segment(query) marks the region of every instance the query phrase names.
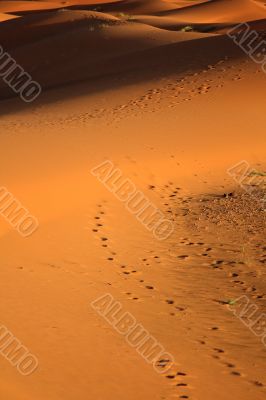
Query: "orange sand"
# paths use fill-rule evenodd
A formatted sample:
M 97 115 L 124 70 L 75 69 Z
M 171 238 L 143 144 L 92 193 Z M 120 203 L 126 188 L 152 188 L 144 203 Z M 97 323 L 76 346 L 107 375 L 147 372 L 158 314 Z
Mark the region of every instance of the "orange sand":
M 2 262 L 0 272 L 0 325 L 4 325 L 38 358 L 39 368 L 29 377 L 22 376 L 0 353 L 0 398 L 6 400 L 125 400 L 189 399 L 194 400 L 265 400 L 265 378 L 266 350 L 261 341 L 230 311 L 226 301 L 245 294 L 265 313 L 265 217 L 254 201 L 242 202 L 241 190 L 227 173 L 227 169 L 241 160 L 246 160 L 260 171 L 265 171 L 265 76 L 260 65 L 252 62 L 225 34 L 228 27 L 243 21 L 251 21 L 261 32 L 265 31 L 265 6 L 263 1 L 248 0 L 178 1 L 165 0 L 83 1 L 14 1 L 0 2 L 1 44 L 43 88 L 41 96 L 32 104 L 26 104 L 0 79 L 1 117 L 1 154 L 0 185 L 5 187 L 39 220 L 39 228 L 31 237 L 24 238 L 0 215 L 0 230 Z M 90 302 L 108 292 L 177 360 L 171 370 L 161 376 L 126 342 L 124 338 L 90 307 Z M 89 170 L 108 159 L 174 223 L 174 233 L 167 239 L 159 242 Z M 193 32 L 182 32 L 182 27 L 192 25 Z M 234 193 L 232 201 L 223 194 Z M 21 17 L 7 20 L 11 14 Z

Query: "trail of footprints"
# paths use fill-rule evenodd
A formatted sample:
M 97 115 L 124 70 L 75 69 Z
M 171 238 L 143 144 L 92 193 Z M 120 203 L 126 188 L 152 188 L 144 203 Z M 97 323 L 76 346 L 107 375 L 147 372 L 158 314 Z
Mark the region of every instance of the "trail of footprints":
M 134 274 L 132 275 L 137 275 L 141 274 L 141 271 L 136 269 L 138 267 L 131 267 L 126 264 L 120 263 L 117 252 L 113 250 L 113 247 L 109 238 L 108 235 L 102 235 L 102 230 L 105 226 L 104 221 L 104 217 L 106 213 L 103 204 L 98 204 L 98 209 L 96 214 L 94 217 L 94 222 L 92 230 L 97 236 L 100 242 L 102 247 L 105 248 L 106 260 L 110 261 L 114 261 L 116 265 L 120 267 L 122 275 L 128 276 Z M 150 262 L 149 262 L 148 258 L 143 258 L 141 261 L 143 266 L 150 266 Z M 150 285 L 145 285 L 146 289 L 154 289 L 154 287 Z M 139 280 L 140 283 L 144 283 L 144 280 Z M 128 294 L 131 295 L 131 293 Z
M 210 90 L 223 87 L 225 83 L 223 80 L 225 73 L 228 77 L 229 72 L 232 80 L 239 80 L 244 79 L 242 75 L 244 71 L 242 68 L 236 67 L 231 63 L 227 63 L 227 56 L 213 65 L 206 66 L 206 68 L 199 72 L 195 72 L 187 73 L 185 77 L 175 79 L 173 78 L 169 79 L 163 78 L 161 87 L 150 89 L 143 95 L 125 104 L 120 105 L 109 111 L 113 122 L 116 122 L 123 118 L 123 112 L 126 111 L 126 112 L 137 116 L 140 111 L 152 113 L 160 109 L 164 100 L 166 100 L 169 108 L 173 108 L 180 104 L 191 100 L 197 96 L 207 94 Z M 107 110 L 101 109 L 89 115 L 89 118 L 93 117 L 101 117 L 101 115 L 106 115 Z M 213 83 L 217 81 L 217 77 L 211 75 L 218 72 L 222 73 L 218 78 L 218 83 Z M 208 80 L 204 77 L 208 71 Z M 82 117 L 86 120 L 87 116 Z
M 225 85 L 225 77 L 234 81 L 238 81 L 244 78 L 244 68 L 240 65 L 235 65 L 225 57 L 212 65 L 207 65 L 202 71 L 196 72 L 189 72 L 183 77 L 173 78 L 161 78 L 161 86 L 147 90 L 143 95 L 128 102 L 112 108 L 103 108 L 99 107 L 84 113 L 68 115 L 70 117 L 56 117 L 53 115 L 49 120 L 47 116 L 44 121 L 41 116 L 42 107 L 32 110 L 36 117 L 36 123 L 46 126 L 55 126 L 64 128 L 65 124 L 80 123 L 86 123 L 92 119 L 107 118 L 109 125 L 115 123 L 129 115 L 138 116 L 140 112 L 152 113 L 162 108 L 164 101 L 167 101 L 166 106 L 170 108 L 177 107 L 179 104 L 190 101 L 199 96 L 204 95 L 214 89 L 220 88 Z M 26 127 L 32 126 L 34 122 L 12 120 L 6 123 L 2 122 L 3 127 L 12 125 L 14 128 L 23 126 Z M 253 74 L 262 73 L 261 68 L 257 68 Z M 249 60 L 244 60 L 243 64 L 249 63 Z M 221 74 L 217 78 L 217 72 Z M 208 72 L 208 78 L 205 77 Z
M 240 243 L 234 245 L 236 247 L 231 249 L 229 243 L 227 249 L 223 244 L 215 243 L 214 245 L 205 243 L 199 237 L 199 241 L 185 237 L 175 244 L 174 257 L 180 260 L 184 260 L 191 259 L 191 257 L 200 257 L 201 261 L 204 262 L 204 257 L 210 268 L 225 271 L 230 279 L 230 283 L 244 291 L 251 294 L 249 295 L 255 299 L 261 299 L 266 298 L 266 294 L 258 291 L 256 285 L 258 278 L 256 271 L 247 271 L 247 263 L 244 256 L 240 254 L 240 251 L 236 252 L 235 248 L 238 248 Z M 190 217 L 192 212 L 192 208 L 190 204 L 193 198 L 190 196 L 185 196 L 180 193 L 181 188 L 174 185 L 173 182 L 167 182 L 162 189 L 161 199 L 168 201 L 164 203 L 165 208 L 165 212 L 170 214 L 170 219 L 175 220 L 179 218 L 183 220 L 186 216 Z M 266 248 L 263 248 L 264 254 L 261 250 L 261 244 L 254 244 L 254 251 L 259 248 L 260 254 L 251 263 L 260 263 L 264 264 L 266 256 L 265 252 Z M 189 253 L 176 254 L 183 246 L 188 246 L 190 251 Z M 223 253 L 226 251 L 228 255 L 221 259 L 214 253 L 218 252 Z M 191 251 L 194 247 L 195 251 L 191 255 Z
M 227 252 L 231 255 L 222 259 L 214 257 L 217 250 L 217 243 L 214 245 L 207 244 L 200 240 L 199 234 L 194 237 L 198 236 L 197 240 L 186 237 L 181 237 L 178 243 L 171 243 L 169 249 L 171 258 L 179 263 L 185 263 L 193 257 L 201 260 L 204 266 L 208 262 L 208 267 L 214 270 L 223 270 L 233 286 L 239 287 L 243 292 L 250 292 L 252 297 L 259 300 L 265 297 L 265 293 L 258 293 L 255 284 L 251 284 L 245 280 L 245 275 L 255 280 L 257 276 L 255 271 L 247 273 L 244 269 L 245 263 L 239 259 L 235 260 L 240 255 L 235 253 L 233 248 L 231 252 L 229 246 Z M 144 279 L 139 279 L 139 276 L 145 271 L 145 267 L 150 268 L 155 262 L 160 263 L 160 257 L 151 251 L 149 255 L 141 258 L 139 267 L 131 268 L 125 264 L 119 262 L 117 254 L 112 248 L 109 238 L 105 235 L 101 235 L 101 230 L 104 225 L 104 217 L 105 213 L 103 205 L 99 203 L 97 213 L 94 219 L 95 222 L 92 231 L 99 236 L 101 246 L 107 251 L 107 260 L 114 261 L 121 270 L 121 274 L 128 277 L 134 276 L 141 285 L 142 288 L 154 292 L 155 288 L 154 286 L 145 282 Z M 188 216 L 191 198 L 193 197 L 181 195 L 181 187 L 175 186 L 173 182 L 169 182 L 160 189 L 160 197 L 164 202 L 165 212 L 169 214 L 170 219 L 174 220 Z M 240 372 L 235 364 L 227 360 L 225 349 L 209 345 L 205 339 L 198 342 L 208 348 L 209 353 L 211 357 L 227 367 L 230 375 L 238 376 L 247 379 L 249 379 Z M 186 315 L 187 306 L 176 302 L 173 298 L 161 298 L 157 292 L 156 300 L 166 302 L 169 306 L 169 315 L 173 316 L 182 314 Z M 164 376 L 180 389 L 189 387 L 185 380 L 180 381 L 180 377 L 184 377 L 188 375 L 180 371 L 170 372 Z M 142 300 L 132 292 L 124 292 L 128 299 L 135 301 Z M 248 382 L 257 386 L 265 386 L 262 382 L 248 380 Z M 180 394 L 179 398 L 190 398 L 188 393 Z M 213 299 L 221 305 L 227 304 L 219 299 Z M 167 360 L 160 360 L 161 366 L 167 364 Z M 188 253 L 180 250 L 185 248 L 189 248 Z M 218 326 L 213 326 L 211 330 L 218 330 Z M 155 186 L 150 184 L 150 189 L 154 190 Z M 224 250 L 223 245 L 220 249 Z
M 223 74 L 228 74 L 231 70 L 231 80 L 241 80 L 242 78 L 243 69 L 237 67 L 238 69 L 232 64 L 226 64 L 223 68 L 222 65 L 227 62 L 227 57 L 224 58 L 213 65 L 209 65 L 200 72 L 192 72 L 183 77 L 175 79 L 173 78 L 169 79 L 163 78 L 161 87 L 150 89 L 143 95 L 126 103 L 109 110 L 110 115 L 113 122 L 117 122 L 123 118 L 123 112 L 126 111 L 126 112 L 137 116 L 140 111 L 152 113 L 160 109 L 164 100 L 167 100 L 168 108 L 173 108 L 182 103 L 189 101 L 198 96 L 206 94 L 211 90 L 215 88 L 219 88 L 224 86 L 223 78 Z M 104 115 L 106 116 L 109 111 L 105 109 L 98 109 L 89 114 L 85 114 L 78 117 L 85 122 L 88 118 L 100 118 Z M 217 83 L 217 77 L 212 77 L 212 72 L 218 73 L 217 71 L 221 73 L 221 76 L 218 76 L 218 83 L 214 84 L 215 80 Z M 205 75 L 208 71 L 210 78 L 206 80 Z
M 209 350 L 211 353 L 211 357 L 215 359 L 228 368 L 230 372 L 229 373 L 234 376 L 236 377 L 240 377 L 246 379 L 246 376 L 238 370 L 236 364 L 231 362 L 227 360 L 226 351 L 220 348 L 214 347 L 213 347 L 209 344 L 208 344 L 206 340 L 199 340 L 199 343 L 204 346 L 209 348 Z M 265 386 L 262 382 L 258 381 L 252 381 L 248 380 L 249 383 L 258 387 L 263 387 Z
M 109 257 L 108 254 L 117 255 L 112 249 L 110 243 L 109 238 L 101 235 L 101 228 L 105 225 L 103 220 L 105 213 L 103 210 L 103 205 L 99 204 L 97 214 L 94 218 L 95 220 L 95 227 L 91 229 L 95 233 L 99 234 L 98 238 L 100 239 L 101 246 L 107 250 L 107 260 L 114 261 L 119 265 L 122 270 L 122 274 L 129 275 L 139 272 L 135 269 L 130 269 L 125 265 L 118 262 L 117 258 Z M 189 389 L 189 386 L 184 377 L 188 376 L 185 372 L 171 370 L 171 372 L 166 373 L 165 376 L 172 384 L 180 389 Z M 197 254 L 202 251 L 208 252 L 212 250 L 212 248 L 208 247 L 202 242 L 192 242 L 186 237 L 180 239 L 180 245 L 192 247 L 195 246 L 197 250 Z M 173 308 L 173 311 L 169 311 L 169 314 L 173 316 L 180 313 L 185 313 L 187 308 L 186 306 L 178 304 L 172 299 L 166 298 L 159 301 L 163 301 Z M 179 189 L 181 188 L 174 187 L 171 182 L 165 186 L 163 191 L 167 192 L 162 196 L 163 198 L 168 197 L 170 201 L 174 201 Z M 143 266 L 150 267 L 153 261 L 160 263 L 160 257 L 152 253 L 141 260 Z M 153 291 L 156 288 L 152 285 L 146 284 L 143 279 L 137 280 L 142 284 L 145 289 Z M 131 292 L 125 292 L 127 298 L 137 302 L 140 298 Z M 189 257 L 188 253 L 175 256 L 181 262 Z M 187 393 L 184 393 L 179 396 L 180 399 L 191 398 Z M 162 367 L 167 364 L 167 360 L 160 360 L 159 363 Z M 189 201 L 181 196 L 177 198 L 186 204 Z M 224 351 L 220 349 L 215 349 L 212 351 L 219 353 Z M 218 355 L 212 356 L 218 359 Z M 164 203 L 168 208 L 169 204 Z M 235 370 L 233 373 L 238 374 Z M 232 364 L 228 363 L 228 367 Z M 179 380 L 182 376 L 183 380 Z
M 118 260 L 117 253 L 112 250 L 112 246 L 108 237 L 104 235 L 101 235 L 101 230 L 105 225 L 104 221 L 104 217 L 106 213 L 103 204 L 98 204 L 96 215 L 94 217 L 92 232 L 98 235 L 97 237 L 100 241 L 101 245 L 106 251 L 107 256 L 106 259 L 114 262 L 122 269 L 122 274 L 129 275 L 138 273 L 141 274 L 142 272 L 135 269 L 128 268 L 125 264 L 121 264 Z M 188 383 L 185 382 L 186 373 L 179 370 L 175 370 L 173 365 L 168 371 L 162 373 L 168 381 L 169 379 L 173 385 L 180 389 L 188 389 L 189 387 Z M 150 267 L 152 264 L 152 262 L 161 263 L 159 255 L 154 255 L 152 250 L 150 255 L 142 258 L 140 261 L 143 267 Z M 155 286 L 148 284 L 142 279 L 138 279 L 138 282 L 142 284 L 142 288 L 148 291 L 155 291 Z M 170 360 L 162 359 L 158 361 L 157 366 L 163 370 L 163 368 L 167 367 Z M 124 292 L 128 299 L 135 301 L 142 300 L 137 296 L 131 292 Z M 187 393 L 180 393 L 179 398 L 182 399 L 189 399 L 192 397 Z M 184 311 L 185 308 L 176 306 L 177 311 Z M 168 304 L 172 304 L 171 300 L 166 300 Z M 109 256 L 111 253 L 112 257 Z

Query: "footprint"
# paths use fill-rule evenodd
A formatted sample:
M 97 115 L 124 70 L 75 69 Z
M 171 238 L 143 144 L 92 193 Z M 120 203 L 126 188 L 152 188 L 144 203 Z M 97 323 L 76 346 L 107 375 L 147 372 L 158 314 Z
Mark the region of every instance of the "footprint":
M 224 353 L 224 350 L 218 348 L 214 348 L 213 350 L 219 353 Z
M 174 304 L 174 301 L 172 300 L 166 300 L 167 304 L 171 304 L 169 305 Z
M 251 383 L 252 383 L 256 386 L 263 387 L 264 386 L 263 383 L 262 383 L 258 381 L 251 381 Z
M 229 368 L 235 368 L 235 365 L 231 363 L 227 363 L 226 361 L 225 365 Z
M 167 375 L 166 378 L 169 379 L 175 379 L 176 375 Z
M 237 371 L 232 371 L 231 374 L 237 376 L 241 376 L 241 373 Z
M 180 311 L 185 311 L 185 308 L 178 306 L 175 307 L 175 308 Z

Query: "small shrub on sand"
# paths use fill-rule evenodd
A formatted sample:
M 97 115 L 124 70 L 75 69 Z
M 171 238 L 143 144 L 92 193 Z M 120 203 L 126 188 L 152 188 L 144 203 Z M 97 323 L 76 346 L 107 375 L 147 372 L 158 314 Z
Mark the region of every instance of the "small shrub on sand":
M 261 176 L 266 177 L 266 172 L 255 170 L 254 170 L 250 172 L 248 176 Z
M 191 26 L 188 26 L 184 27 L 180 30 L 183 32 L 189 32 L 193 31 L 193 27 Z
M 129 14 L 121 13 L 120 14 L 119 12 L 118 17 L 124 21 L 126 21 L 133 20 L 134 18 L 134 16 Z

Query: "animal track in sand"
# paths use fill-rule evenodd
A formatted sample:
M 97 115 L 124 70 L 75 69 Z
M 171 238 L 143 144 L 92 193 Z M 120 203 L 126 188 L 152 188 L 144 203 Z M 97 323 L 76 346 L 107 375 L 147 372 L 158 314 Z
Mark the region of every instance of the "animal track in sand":
M 126 275 L 130 275 L 130 274 L 138 272 L 135 270 L 131 270 L 133 271 L 123 271 L 122 273 Z
M 232 363 L 225 360 L 225 350 L 221 348 L 215 347 L 210 346 L 206 341 L 207 340 L 200 340 L 198 341 L 201 345 L 205 345 L 208 348 L 211 353 L 211 357 L 216 360 L 223 365 L 225 365 L 230 371 L 229 373 L 232 375 L 238 376 L 242 376 L 242 374 L 236 370 L 233 371 L 230 369 L 235 368 L 236 368 L 236 365 Z M 213 350 L 216 354 L 212 354 Z M 218 352 L 219 356 L 217 354 Z
M 224 364 L 229 368 L 235 368 L 235 365 L 229 362 L 225 362 Z
M 54 264 L 52 263 L 42 263 L 42 264 L 50 267 L 56 269 L 60 269 L 63 267 Z M 69 271 L 64 271 L 67 272 Z
M 114 257 L 112 257 L 117 255 L 117 254 L 112 248 L 110 243 L 110 239 L 107 237 L 108 236 L 101 231 L 104 229 L 105 225 L 102 219 L 106 215 L 106 211 L 104 209 L 103 211 L 103 206 L 102 204 L 98 204 L 99 209 L 94 219 L 102 221 L 96 223 L 96 229 L 95 226 L 92 230 L 96 235 L 97 233 L 97 238 L 101 243 L 101 247 L 102 247 L 108 251 L 108 255 L 106 258 L 107 261 L 114 261 Z M 101 233 L 101 235 L 98 234 Z
M 166 303 L 170 305 L 174 304 L 174 300 L 168 300 L 167 298 Z
M 133 301 L 140 300 L 137 296 L 134 295 L 130 292 L 128 292 L 124 293 L 128 296 L 131 296 L 127 298 L 130 300 L 135 300 Z
M 250 381 L 250 383 L 254 384 L 256 386 L 262 387 L 265 385 L 261 382 L 257 381 Z
M 114 265 L 121 269 L 120 275 L 125 277 L 126 279 L 132 276 L 137 276 L 142 273 L 142 269 L 137 269 L 137 265 L 133 267 L 128 265 L 124 263 L 119 263 L 117 257 L 112 257 L 117 255 L 112 249 L 112 240 L 102 231 L 105 225 L 101 219 L 101 232 L 95 232 L 97 238 L 100 242 L 102 247 L 103 247 L 107 250 L 107 254 L 105 259 L 108 261 L 114 262 Z M 160 256 L 156 254 L 154 255 L 151 254 L 149 257 L 140 257 L 139 260 L 140 263 L 145 266 L 150 266 L 150 263 L 146 261 L 150 260 L 154 263 L 160 263 Z M 106 212 L 101 209 L 96 216 L 100 216 L 102 219 L 102 216 L 106 215 Z M 150 285 L 146 285 L 145 289 L 155 290 L 154 286 Z M 139 300 L 139 296 L 134 296 L 131 300 Z M 143 279 L 138 281 L 141 283 L 145 283 Z M 151 250 L 150 253 L 154 253 Z
M 154 290 L 154 287 L 150 285 L 146 285 L 145 288 L 150 290 Z
M 189 388 L 189 387 L 188 383 L 184 382 L 183 379 L 180 383 L 180 377 L 186 377 L 187 375 L 186 373 L 181 371 L 176 371 L 178 372 L 169 372 L 165 375 L 166 379 L 170 380 L 170 381 L 174 386 L 175 387 L 180 389 L 184 389 L 186 393 L 186 392 Z M 189 398 L 189 395 L 183 393 L 178 395 L 179 398 Z
M 211 242 L 201 240 L 200 235 L 196 235 L 197 239 L 193 236 L 186 235 L 186 237 L 182 237 L 181 240 L 182 244 L 179 242 L 177 248 L 180 249 L 182 245 L 187 247 L 182 247 L 183 251 L 179 250 L 175 256 L 175 262 L 178 258 L 178 252 L 181 257 L 179 265 L 187 266 L 186 261 L 183 265 L 182 256 L 185 256 L 184 260 L 191 256 L 193 252 L 201 257 L 207 257 L 203 255 L 209 253 L 215 256 L 212 267 L 217 267 L 224 270 L 228 280 L 230 279 L 235 286 L 244 286 L 232 281 L 234 280 L 240 280 L 244 282 L 244 280 L 238 270 L 239 264 L 235 264 L 231 259 L 231 265 L 228 260 L 221 257 L 221 253 L 216 255 L 216 249 Z M 228 351 L 227 348 L 221 348 L 219 346 L 211 345 L 207 354 L 215 360 L 214 363 L 218 362 L 224 364 L 224 368 L 230 375 L 233 371 L 232 379 L 237 379 L 237 377 L 244 377 L 237 367 L 232 363 L 230 363 L 226 360 Z M 185 308 L 179 306 L 175 298 L 170 295 L 168 298 L 160 299 L 165 303 L 170 304 L 164 307 L 171 311 L 174 310 L 176 314 L 172 312 L 169 314 L 174 315 L 180 314 L 181 319 L 183 314 L 179 312 L 185 312 Z M 161 259 L 161 253 L 155 253 L 151 251 L 148 257 L 139 257 L 138 259 L 139 265 L 145 268 L 145 264 L 155 265 L 155 263 Z M 177 378 L 168 378 L 171 383 L 176 387 L 176 390 L 182 390 L 179 397 L 182 398 L 189 398 L 181 396 L 188 396 L 184 392 L 188 385 L 182 378 L 180 374 L 181 381 L 176 381 Z M 154 288 L 151 284 L 156 283 L 147 279 L 143 280 L 138 280 L 139 286 L 145 289 L 151 290 L 155 293 L 150 293 L 150 297 L 156 299 L 156 294 Z M 127 279 L 135 279 L 131 277 L 136 273 L 128 265 L 120 264 L 121 274 L 124 268 L 125 283 Z M 132 293 L 130 290 L 127 295 L 129 300 L 135 301 L 137 306 L 140 304 L 137 302 L 141 300 L 138 291 Z M 172 207 L 176 207 L 176 204 L 181 204 L 177 196 L 170 197 L 173 201 L 165 202 L 165 207 L 169 207 L 170 212 Z M 109 240 L 103 241 L 107 243 L 111 242 L 110 238 L 101 231 L 97 236 L 101 241 L 101 237 L 105 237 Z M 171 185 L 164 189 L 169 192 L 165 194 L 168 200 L 171 193 Z M 212 326 L 211 330 L 218 330 L 218 326 Z M 229 276 L 229 272 L 238 275 Z M 98 215 L 102 217 L 102 213 Z M 210 260 L 209 265 L 212 264 Z M 176 195 L 178 193 L 172 193 Z M 146 296 L 149 296 L 148 292 Z M 174 375 L 172 373 L 168 375 Z M 176 395 L 179 395 L 178 391 Z M 186 321 L 186 316 L 184 318 Z M 218 275 L 219 271 L 217 271 Z M 182 302 L 181 306 L 183 306 Z
M 182 78 L 171 79 L 168 83 L 158 88 L 154 88 L 150 89 L 144 94 L 135 99 L 109 110 L 107 109 L 97 109 L 93 110 L 89 113 L 85 113 L 79 116 L 78 119 L 84 122 L 92 118 L 100 118 L 109 113 L 113 122 L 117 122 L 123 118 L 122 112 L 127 114 L 130 110 L 132 115 L 139 115 L 134 111 L 154 113 L 161 107 L 161 103 L 166 99 L 178 99 L 166 106 L 172 108 L 181 103 L 190 101 L 197 96 L 207 94 L 211 89 L 221 87 L 225 84 L 223 82 L 218 85 L 211 86 L 211 83 L 215 81 L 215 76 L 212 80 L 212 74 L 216 74 L 218 70 L 223 75 L 234 74 L 229 70 L 233 67 L 229 64 L 219 70 L 217 68 L 220 63 L 225 63 L 226 59 L 222 59 L 213 65 L 209 65 L 201 71 L 196 73 L 191 73 Z M 208 80 L 205 77 L 205 73 L 209 72 Z M 220 75 L 219 77 L 220 81 L 224 77 Z M 193 75 L 195 79 L 190 79 Z M 236 76 L 241 79 L 240 75 Z
M 185 307 L 175 306 L 175 308 L 179 311 L 184 311 L 187 309 Z
M 213 347 L 207 344 L 206 341 L 199 340 L 199 343 L 202 344 L 207 345 L 207 346 L 211 352 L 214 351 L 214 352 L 219 354 L 219 356 L 215 355 L 212 354 L 212 358 L 217 360 L 220 364 L 225 365 L 229 370 L 229 374 L 237 377 L 241 377 L 242 379 L 246 379 L 246 381 L 252 384 L 254 384 L 254 381 L 248 381 L 245 375 L 240 372 L 236 369 L 237 367 L 235 364 L 226 360 L 226 353 L 224 349 L 217 347 Z M 260 385 L 265 386 L 260 381 Z M 234 369 L 233 371 L 231 370 Z
M 192 100 L 196 97 L 206 94 L 206 92 L 223 87 L 227 81 L 237 78 L 234 82 L 238 82 L 244 78 L 244 69 L 238 69 L 231 63 L 234 62 L 225 58 L 212 65 L 207 66 L 198 72 L 192 72 L 183 77 L 169 78 L 170 79 L 163 78 L 160 82 L 161 86 L 156 88 L 152 88 L 148 90 L 142 95 L 137 98 L 113 107 L 101 107 L 93 108 L 89 111 L 82 113 L 75 113 L 71 114 L 67 117 L 56 117 L 53 115 L 49 118 L 42 116 L 42 109 L 35 111 L 35 118 L 36 122 L 22 121 L 2 122 L 2 128 L 18 127 L 31 127 L 35 124 L 37 125 L 54 126 L 57 124 L 57 128 L 65 129 L 66 124 L 86 123 L 94 119 L 100 119 L 105 118 L 107 126 L 115 123 L 128 116 L 129 112 L 134 116 L 139 117 L 139 112 L 152 113 L 158 111 L 162 106 L 163 101 L 167 101 L 167 107 L 174 108 L 185 102 Z M 261 73 L 262 69 L 256 69 L 253 74 Z M 218 66 L 223 63 L 223 68 L 219 71 Z M 218 80 L 223 81 L 218 84 L 213 84 Z M 245 64 L 250 61 L 245 60 L 241 63 Z M 218 79 L 217 72 L 221 72 Z M 208 72 L 208 79 L 206 79 L 206 72 Z M 171 98 L 175 100 L 169 104 Z

